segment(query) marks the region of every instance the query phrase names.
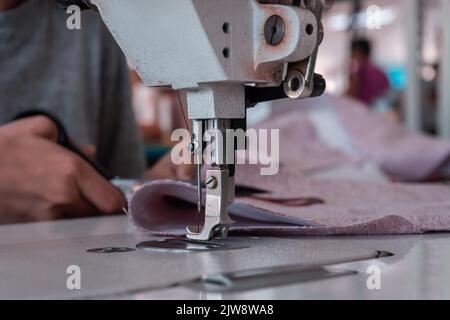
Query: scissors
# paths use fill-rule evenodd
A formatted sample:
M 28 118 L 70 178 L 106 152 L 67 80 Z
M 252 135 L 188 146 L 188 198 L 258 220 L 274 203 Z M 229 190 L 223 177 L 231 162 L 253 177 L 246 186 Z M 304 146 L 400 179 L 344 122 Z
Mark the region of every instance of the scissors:
M 69 136 L 65 127 L 58 117 L 51 112 L 38 109 L 34 109 L 30 110 L 24 111 L 16 115 L 11 121 L 14 121 L 31 117 L 38 116 L 44 116 L 51 120 L 56 126 L 58 131 L 58 135 L 57 142 L 59 145 L 76 154 L 80 157 L 96 170 L 101 176 L 108 180 L 114 179 L 114 176 L 110 174 L 107 170 L 84 154 L 71 140 Z

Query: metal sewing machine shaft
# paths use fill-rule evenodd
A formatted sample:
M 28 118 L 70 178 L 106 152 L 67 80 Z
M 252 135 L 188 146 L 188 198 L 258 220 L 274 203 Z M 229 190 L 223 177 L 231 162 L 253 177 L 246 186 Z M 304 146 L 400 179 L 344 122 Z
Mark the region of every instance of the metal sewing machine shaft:
M 234 199 L 235 184 L 234 182 L 235 160 L 234 162 L 235 152 L 233 144 L 227 141 L 228 133 L 226 132 L 232 128 L 232 120 L 228 119 L 215 119 L 211 120 L 194 120 L 193 125 L 192 136 L 194 148 L 193 153 L 197 163 L 202 163 L 203 159 L 204 132 L 209 132 L 211 145 L 210 150 L 210 168 L 206 170 L 205 184 L 206 188 L 205 211 L 205 218 L 202 230 L 196 230 L 191 226 L 187 228 L 187 237 L 192 240 L 203 241 L 215 238 L 226 238 L 229 228 L 233 223 L 228 214 L 228 206 Z M 202 199 L 201 180 L 197 179 L 199 195 L 198 201 L 201 206 Z M 198 177 L 200 177 L 200 171 L 198 171 Z

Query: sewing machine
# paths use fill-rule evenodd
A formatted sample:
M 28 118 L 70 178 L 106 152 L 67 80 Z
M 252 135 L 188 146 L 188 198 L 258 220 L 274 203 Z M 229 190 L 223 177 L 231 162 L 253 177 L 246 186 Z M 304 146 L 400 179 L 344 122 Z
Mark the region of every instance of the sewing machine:
M 205 221 L 202 231 L 187 227 L 187 237 L 192 240 L 203 241 L 215 238 L 225 239 L 232 223 L 227 210 L 235 195 L 235 152 L 239 147 L 234 144 L 235 136 L 227 134 L 232 130 L 246 129 L 246 109 L 260 102 L 285 98 L 299 99 L 322 95 L 325 89 L 325 80 L 314 72 L 318 49 L 323 38 L 322 13 L 332 5 L 332 0 L 200 0 L 178 1 L 134 0 L 131 5 L 128 1 L 114 0 L 77 1 L 62 1 L 66 6 L 74 3 L 86 8 L 93 8 L 99 11 L 107 26 L 147 86 L 166 86 L 186 92 L 188 113 L 192 123 L 192 142 L 189 147 L 194 156 L 197 165 L 198 211 L 205 204 Z M 201 174 L 204 152 L 204 132 L 211 133 L 210 165 L 206 172 L 206 200 L 202 202 Z
M 225 250 L 193 242 L 181 250 L 148 250 L 139 243 L 163 240 L 135 230 L 127 217 L 126 215 L 28 224 L 0 226 L 0 299 L 176 299 L 180 300 L 201 299 L 206 300 L 233 299 L 237 300 L 266 299 L 447 299 L 450 295 L 450 238 L 448 234 L 384 237 L 295 237 L 287 238 L 229 237 Z M 126 53 L 148 85 L 166 85 L 187 90 L 189 113 L 193 121 L 194 152 L 198 150 L 200 133 L 210 127 L 222 129 L 238 127 L 245 117 L 245 108 L 262 101 L 286 97 L 301 98 L 320 94 L 325 86 L 322 78 L 314 73 L 314 64 L 321 37 L 320 12 L 327 7 L 328 1 L 178 0 L 155 1 L 151 0 L 95 0 L 91 2 L 75 1 L 85 8 L 96 6 Z M 201 233 L 192 232 L 188 236 L 194 240 L 225 236 L 230 223 L 226 210 L 228 203 L 234 198 L 233 166 L 217 163 L 206 175 L 215 179 L 215 188 L 207 189 L 205 226 Z M 71 281 L 79 269 L 79 287 Z M 232 153 L 236 150 L 218 149 L 217 153 Z M 342 172 L 338 170 L 331 175 L 341 179 Z M 286 6 L 295 2 L 301 6 Z

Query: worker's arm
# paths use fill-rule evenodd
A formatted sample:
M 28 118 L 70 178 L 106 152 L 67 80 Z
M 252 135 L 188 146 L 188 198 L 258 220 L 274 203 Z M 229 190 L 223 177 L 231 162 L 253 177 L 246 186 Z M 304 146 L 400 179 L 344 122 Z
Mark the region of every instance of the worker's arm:
M 0 192 L 0 223 L 7 223 L 27 221 L 37 221 L 60 218 L 86 216 L 101 213 L 108 214 L 118 212 L 126 205 L 120 192 L 77 155 L 59 146 L 56 142 L 58 131 L 53 122 L 45 117 L 38 116 L 14 122 L 0 127 Z

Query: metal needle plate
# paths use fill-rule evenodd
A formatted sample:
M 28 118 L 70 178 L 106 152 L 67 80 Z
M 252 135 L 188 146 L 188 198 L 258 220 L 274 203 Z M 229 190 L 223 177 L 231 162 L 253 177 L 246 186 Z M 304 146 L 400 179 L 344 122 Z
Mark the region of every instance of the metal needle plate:
M 148 251 L 178 252 L 201 252 L 220 251 L 235 250 L 248 248 L 239 243 L 234 243 L 230 241 L 212 241 L 204 242 L 194 241 L 188 240 L 184 238 L 178 238 L 176 239 L 171 239 L 148 241 L 143 242 L 139 243 L 136 247 L 143 250 Z

